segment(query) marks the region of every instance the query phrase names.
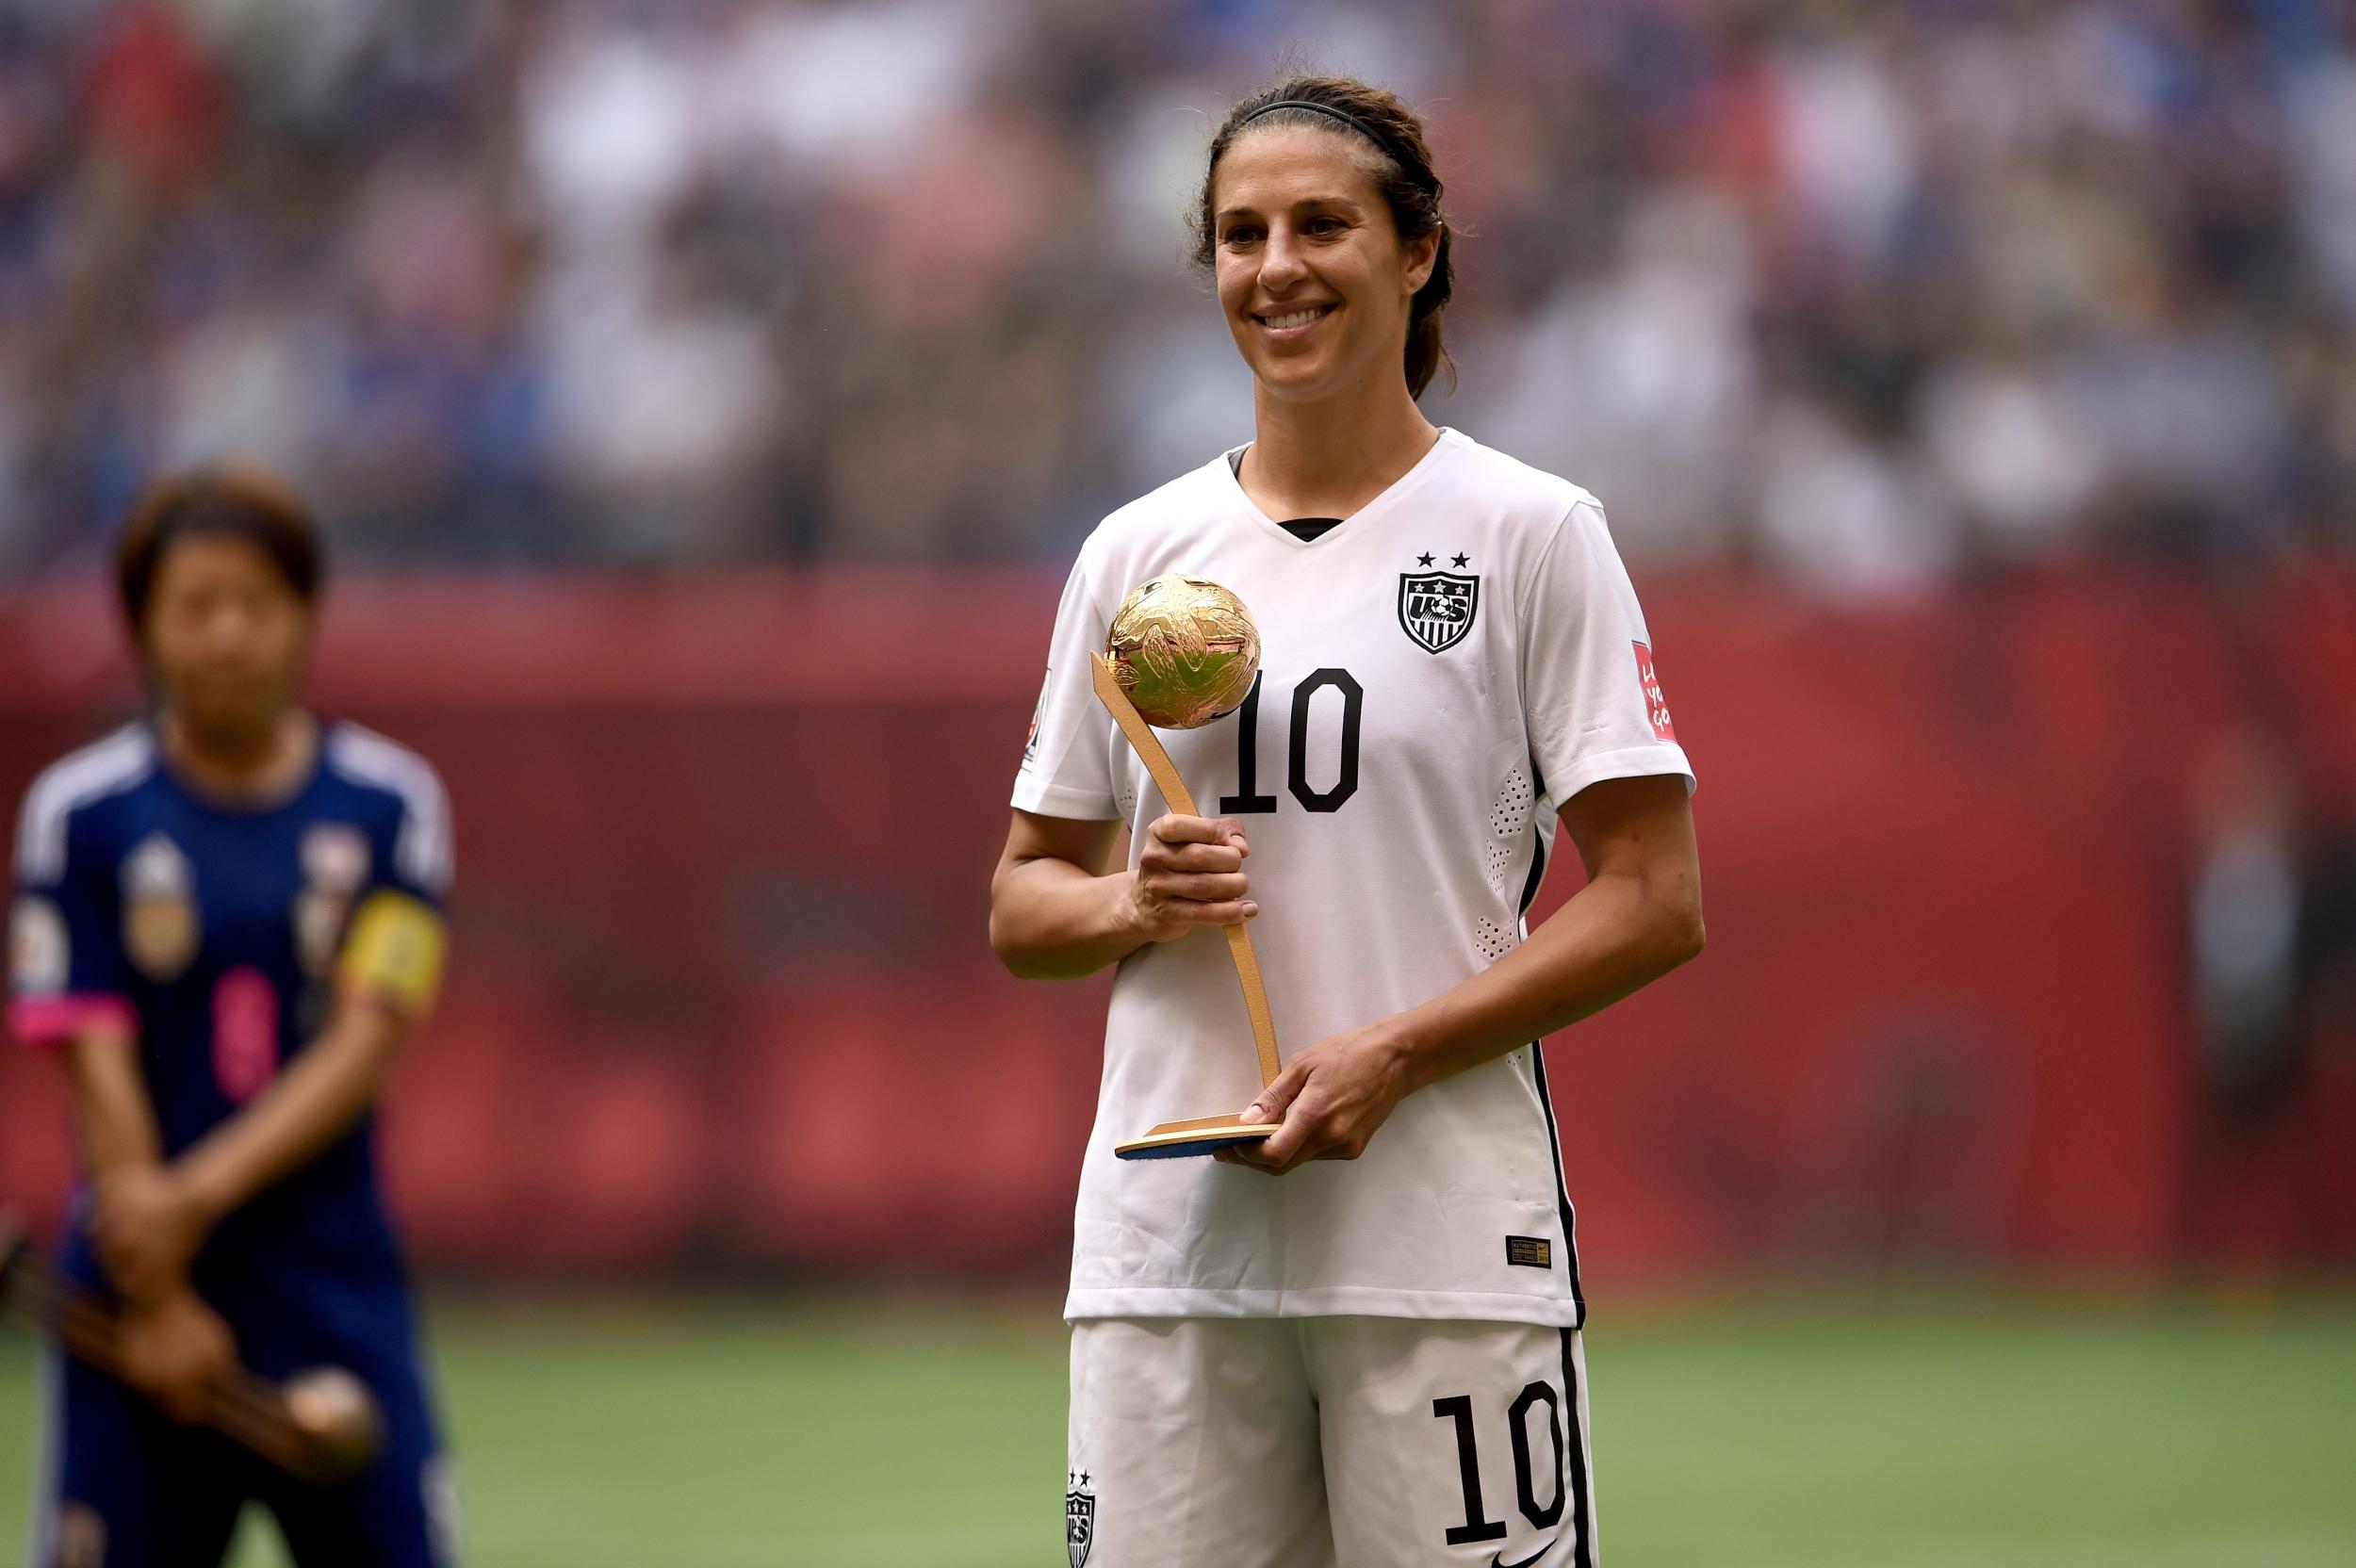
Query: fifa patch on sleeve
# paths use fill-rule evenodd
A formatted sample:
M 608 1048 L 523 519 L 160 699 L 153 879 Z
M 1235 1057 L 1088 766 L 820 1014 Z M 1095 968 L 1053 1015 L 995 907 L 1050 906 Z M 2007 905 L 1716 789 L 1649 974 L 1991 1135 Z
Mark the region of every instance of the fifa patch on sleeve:
M 1509 1235 L 1506 1239 L 1507 1262 L 1510 1266 L 1551 1269 L 1551 1242 L 1546 1238 Z
M 1654 734 L 1659 740 L 1674 742 L 1676 738 L 1672 720 L 1656 669 L 1650 648 L 1643 643 L 1632 643 L 1641 689 L 1646 705 L 1647 716 Z
M 338 965 L 338 976 L 384 997 L 413 1016 L 429 1010 L 438 991 L 446 952 L 446 931 L 439 914 L 419 900 L 398 892 L 380 890 L 368 898 L 356 913 Z
M 1052 680 L 1052 668 L 1043 675 L 1042 685 L 1027 731 L 1022 758 L 1022 767 L 1028 768 L 1037 759 L 1039 738 Z

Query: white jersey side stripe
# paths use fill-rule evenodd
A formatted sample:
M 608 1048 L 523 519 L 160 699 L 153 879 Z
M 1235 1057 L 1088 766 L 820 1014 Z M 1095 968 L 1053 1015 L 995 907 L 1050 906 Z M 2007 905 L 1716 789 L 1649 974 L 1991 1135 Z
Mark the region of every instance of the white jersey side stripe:
M 144 724 L 134 723 L 53 764 L 38 777 L 25 797 L 19 820 L 16 858 L 17 876 L 28 886 L 55 883 L 64 874 L 69 822 L 73 812 L 93 802 L 134 787 L 146 776 L 154 764 L 154 744 Z
M 445 789 L 435 770 L 419 754 L 380 734 L 345 721 L 336 724 L 326 745 L 329 763 L 354 779 L 396 792 L 403 800 L 403 818 L 395 847 L 396 869 L 416 885 L 437 895 L 446 891 L 451 877 L 453 855 L 450 808 Z
M 1570 1454 L 1564 1484 L 1571 1489 L 1573 1526 L 1577 1539 L 1571 1568 L 1595 1568 L 1599 1551 L 1594 1508 L 1591 1422 L 1583 1350 L 1578 1331 L 1562 1329 L 1564 1395 L 1568 1408 L 1564 1413 Z

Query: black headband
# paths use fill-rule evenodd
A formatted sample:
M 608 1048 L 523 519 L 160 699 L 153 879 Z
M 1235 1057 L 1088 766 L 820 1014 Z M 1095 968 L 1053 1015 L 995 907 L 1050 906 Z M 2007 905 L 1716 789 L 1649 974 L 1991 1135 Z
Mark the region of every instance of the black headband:
M 1239 127 L 1268 114 L 1281 110 L 1303 110 L 1326 116 L 1356 131 L 1372 142 L 1388 156 L 1394 156 L 1389 141 L 1378 133 L 1366 122 L 1345 109 L 1319 102 L 1299 99 L 1283 99 L 1260 106 L 1246 114 L 1238 122 Z

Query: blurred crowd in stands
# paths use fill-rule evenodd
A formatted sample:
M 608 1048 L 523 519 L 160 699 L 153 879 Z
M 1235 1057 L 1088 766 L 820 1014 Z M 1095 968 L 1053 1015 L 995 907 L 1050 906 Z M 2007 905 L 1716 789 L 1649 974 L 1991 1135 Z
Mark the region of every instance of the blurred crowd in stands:
M 1740 568 L 1844 599 L 1890 599 L 2054 559 L 2151 559 L 2227 570 L 2356 547 L 2356 5 L 2341 0 L 1501 0 L 1461 6 L 1227 0 L 516 0 L 11 1 L 0 9 L 0 580 L 87 564 L 133 489 L 158 466 L 234 454 L 282 466 L 324 505 L 344 556 L 384 564 L 541 565 L 1061 558 L 1104 511 L 1250 435 L 1249 384 L 1185 249 L 1203 142 L 1228 105 L 1292 64 L 1388 82 L 1428 116 L 1464 235 L 1449 333 L 1464 384 L 1432 416 L 1595 489 L 1639 566 Z

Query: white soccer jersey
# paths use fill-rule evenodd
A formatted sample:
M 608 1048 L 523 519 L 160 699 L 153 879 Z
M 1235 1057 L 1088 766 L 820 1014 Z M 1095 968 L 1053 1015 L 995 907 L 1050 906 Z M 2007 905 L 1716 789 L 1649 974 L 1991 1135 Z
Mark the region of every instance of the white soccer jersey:
M 1552 838 L 1558 804 L 1604 777 L 1692 774 L 1661 699 L 1640 608 L 1594 497 L 1447 430 L 1413 469 L 1338 528 L 1305 543 L 1257 510 L 1223 455 L 1111 514 L 1085 543 L 1059 606 L 1045 689 L 1011 800 L 1017 809 L 1144 826 L 1170 808 L 1091 689 L 1089 655 L 1103 648 L 1110 617 L 1136 584 L 1172 570 L 1219 581 L 1241 597 L 1261 631 L 1263 674 L 1244 707 L 1205 727 L 1160 734 L 1204 814 L 1237 817 L 1249 835 L 1254 940 L 1285 1059 L 1328 1036 L 1405 1010 L 1450 988 L 1515 946 Z M 1280 1179 L 1203 1159 L 1119 1162 L 1112 1147 L 1161 1121 L 1242 1111 L 1260 1086 L 1248 1018 L 1223 938 L 1205 927 L 1122 960 L 1111 993 L 1098 1114 L 1083 1163 L 1068 1317 L 1369 1315 L 1578 1326 L 1583 1319 L 1568 1209 L 1540 1054 L 1528 1046 L 1408 1096 L 1356 1162 L 1313 1162 Z

